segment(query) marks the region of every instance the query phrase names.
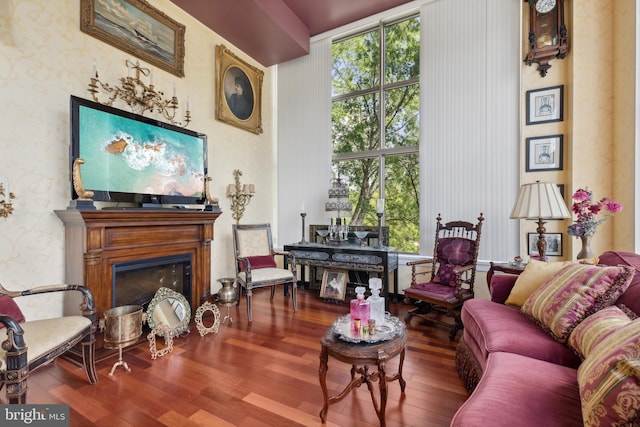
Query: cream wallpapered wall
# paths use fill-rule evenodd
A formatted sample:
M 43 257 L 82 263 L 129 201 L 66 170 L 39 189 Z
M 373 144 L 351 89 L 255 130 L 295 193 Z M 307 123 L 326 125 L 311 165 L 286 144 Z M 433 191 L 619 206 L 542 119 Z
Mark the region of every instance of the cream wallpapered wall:
M 527 90 L 564 85 L 564 120 L 560 122 L 526 126 L 523 113 L 521 123 L 523 148 L 527 137 L 564 134 L 564 167 L 562 171 L 526 173 L 524 147 L 521 157 L 521 182 L 546 181 L 565 184 L 565 201 L 571 206 L 571 195 L 578 187 L 588 187 L 598 199 L 607 196 L 625 205 L 624 211 L 609 219 L 600 226 L 590 246 L 596 255 L 611 249 L 634 251 L 634 201 L 637 190 L 634 182 L 635 122 L 635 37 L 635 2 L 631 0 L 607 0 L 600 2 L 566 1 L 570 51 L 565 60 L 553 60 L 547 76 L 542 78 L 536 70 L 536 65 L 522 67 L 522 108 L 524 112 Z M 564 259 L 573 259 L 580 249 L 579 240 L 567 235 L 567 227 L 572 221 L 547 221 L 547 232 L 563 232 Z M 523 17 L 523 51 L 527 50 L 528 9 L 525 2 Z M 522 235 L 535 231 L 535 223 L 523 220 L 521 226 Z M 526 243 L 522 242 L 521 247 L 526 254 Z
M 79 31 L 80 0 L 2 0 L 0 4 L 0 96 L 2 107 L 0 142 L 0 181 L 8 184 L 16 196 L 14 203 L 15 213 L 7 219 L 0 219 L 0 283 L 11 289 L 23 289 L 39 285 L 64 282 L 64 227 L 53 210 L 65 209 L 69 202 L 69 95 L 87 97 L 86 87 L 95 61 L 102 81 L 114 83 L 126 74 L 125 60 L 137 58 Z M 183 106 L 188 96 L 193 120 L 188 128 L 208 134 L 209 140 L 209 171 L 213 179 L 211 193 L 219 198 L 223 213 L 216 222 L 212 266 L 212 287 L 217 291 L 216 279 L 233 274 L 231 230 L 232 221 L 228 201 L 224 195 L 225 186 L 233 181 L 233 169 L 240 169 L 244 173 L 243 182 L 256 183 L 256 194 L 242 221 L 249 222 L 272 222 L 274 207 L 274 176 L 273 97 L 272 70 L 263 67 L 185 13 L 168 0 L 150 0 L 151 4 L 186 26 L 185 78 L 180 78 L 140 61 L 153 70 L 156 88 L 169 92 L 175 82 L 178 97 Z M 215 46 L 222 43 L 252 65 L 265 71 L 263 90 L 263 134 L 256 135 L 215 120 Z M 47 311 L 38 310 L 28 297 L 18 301 L 29 319 L 55 316 L 61 312 L 60 304 L 47 304 Z

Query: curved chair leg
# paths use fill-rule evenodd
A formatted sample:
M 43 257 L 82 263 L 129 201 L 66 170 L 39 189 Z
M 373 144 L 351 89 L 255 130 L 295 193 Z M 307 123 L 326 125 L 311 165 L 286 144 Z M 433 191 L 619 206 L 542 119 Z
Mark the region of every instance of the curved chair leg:
M 292 292 L 293 306 L 294 312 L 297 311 L 297 283 L 293 283 L 292 288 Z
M 85 342 L 80 343 L 82 347 L 83 361 L 83 366 L 88 378 L 89 382 L 92 384 L 98 383 L 98 379 L 95 366 L 95 336 L 92 334 L 89 339 Z
M 270 300 L 273 300 L 275 293 L 275 286 L 271 286 L 270 296 Z
M 247 311 L 248 321 L 251 322 L 252 320 L 252 289 L 247 288 L 247 297 L 246 295 L 247 300 Z

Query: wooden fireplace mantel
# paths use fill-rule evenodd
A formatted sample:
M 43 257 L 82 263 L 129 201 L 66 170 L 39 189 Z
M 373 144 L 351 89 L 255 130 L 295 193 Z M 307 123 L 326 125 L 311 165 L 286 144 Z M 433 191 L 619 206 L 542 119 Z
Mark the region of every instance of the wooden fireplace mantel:
M 211 242 L 214 237 L 214 223 L 221 212 L 169 209 L 134 209 L 132 210 L 56 210 L 55 212 L 65 225 L 65 274 L 67 283 L 83 284 L 91 290 L 94 296 L 98 319 L 102 318 L 104 312 L 112 307 L 112 294 L 113 264 L 123 262 L 183 254 L 191 254 L 192 276 L 191 305 L 194 310 L 206 299 L 210 296 L 211 272 Z

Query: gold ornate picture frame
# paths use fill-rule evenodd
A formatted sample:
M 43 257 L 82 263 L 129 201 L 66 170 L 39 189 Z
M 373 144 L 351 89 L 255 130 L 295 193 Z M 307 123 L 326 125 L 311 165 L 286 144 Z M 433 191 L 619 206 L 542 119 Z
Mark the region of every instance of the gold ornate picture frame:
M 216 53 L 216 119 L 248 131 L 258 134 L 263 132 L 261 120 L 261 95 L 264 72 L 240 59 L 223 45 L 217 45 Z
M 80 30 L 119 49 L 129 53 L 145 61 L 180 77 L 184 77 L 185 35 L 185 26 L 177 22 L 162 12 L 143 0 L 80 0 Z

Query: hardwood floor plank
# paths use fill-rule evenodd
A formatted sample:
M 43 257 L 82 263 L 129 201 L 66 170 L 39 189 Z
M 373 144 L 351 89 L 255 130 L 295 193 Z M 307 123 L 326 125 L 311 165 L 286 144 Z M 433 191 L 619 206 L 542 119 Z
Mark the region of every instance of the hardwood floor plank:
M 174 339 L 174 352 L 152 361 L 145 342 L 124 352 L 123 359 L 132 368 L 130 373 L 119 367 L 112 376 L 107 375 L 117 360 L 117 355 L 97 363 L 99 383 L 90 385 L 82 369 L 63 358 L 30 374 L 27 403 L 66 403 L 70 405 L 71 426 L 236 426 L 322 426 L 319 413 L 324 403 L 318 375 L 321 338 L 337 317 L 349 313 L 347 304 L 327 304 L 319 299 L 317 291 L 299 289 L 299 310 L 293 313 L 290 298 L 283 298 L 281 288 L 271 303 L 267 288 L 254 293 L 253 322 L 247 322 L 244 296 L 240 307 L 230 307 L 233 323 L 220 325 L 218 333 L 201 337 L 193 324 L 190 333 Z M 408 339 L 403 375 L 407 383 L 405 394 L 401 393 L 397 382 L 388 383 L 387 426 L 394 427 L 446 426 L 457 409 L 468 396 L 455 370 L 455 342 L 448 341 L 448 332 L 414 319 L 407 329 Z M 329 406 L 326 426 L 366 427 L 379 425 L 367 386 L 363 385 L 339 402 Z M 350 382 L 350 366 L 330 357 L 326 376 L 329 395 L 336 395 Z M 391 304 L 390 313 L 402 319 L 410 306 Z M 388 360 L 387 372 L 391 374 L 398 369 L 398 357 Z M 379 400 L 378 383 L 373 387 Z

